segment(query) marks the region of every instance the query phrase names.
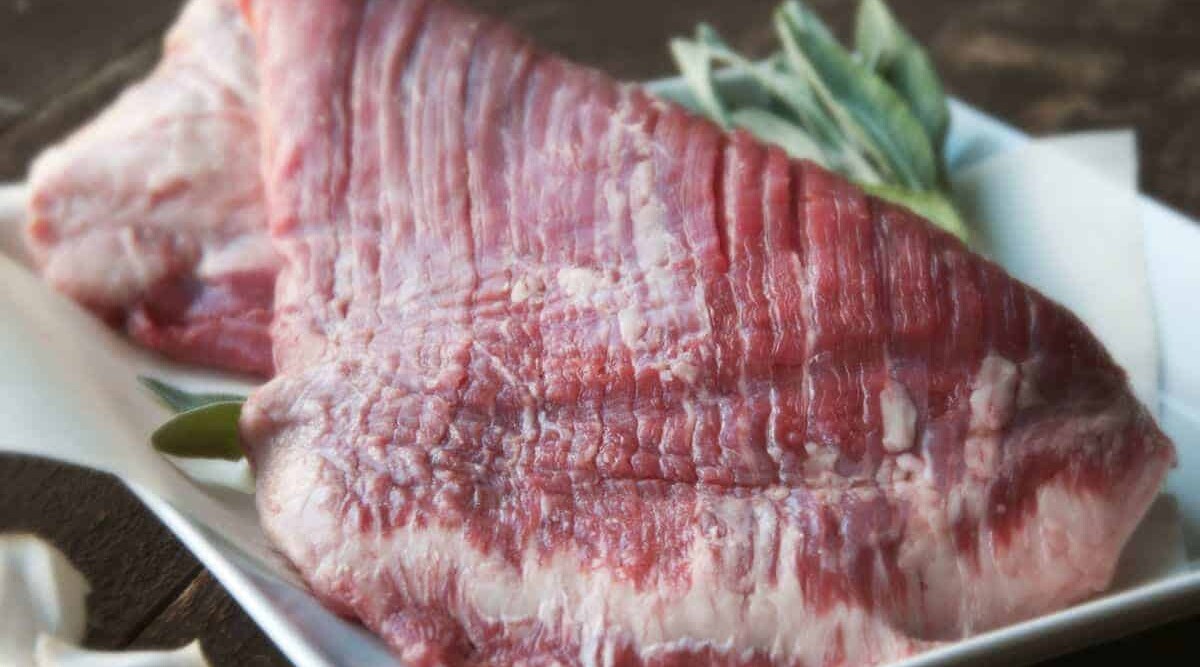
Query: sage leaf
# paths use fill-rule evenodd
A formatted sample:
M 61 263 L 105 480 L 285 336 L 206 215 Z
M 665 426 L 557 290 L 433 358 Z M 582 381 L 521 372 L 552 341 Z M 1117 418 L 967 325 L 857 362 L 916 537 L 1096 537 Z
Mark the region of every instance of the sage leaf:
M 896 89 L 908 102 L 913 112 L 924 127 L 933 147 L 939 154 L 943 151 L 949 127 L 950 119 L 949 107 L 944 89 L 930 59 L 922 49 L 906 51 L 898 58 L 895 65 L 886 75 Z
M 877 72 L 904 98 L 913 113 L 924 128 L 936 154 L 941 155 L 949 125 L 949 109 L 945 91 L 928 54 L 899 23 L 882 0 L 863 0 L 859 6 L 855 32 L 855 46 L 864 66 Z
M 670 45 L 684 75 L 687 92 L 679 100 L 728 129 L 735 126 L 784 149 L 792 158 L 810 160 L 847 177 L 873 195 L 906 207 L 965 241 L 969 234 L 945 187 L 942 152 L 949 116 L 945 93 L 927 54 L 895 19 L 883 0 L 864 0 L 860 6 L 856 29 L 856 54 L 847 52 L 822 22 L 801 2 L 790 0 L 775 10 L 774 25 L 784 49 L 760 61 L 752 61 L 732 49 L 710 25 L 699 24 L 692 39 L 676 39 Z
M 200 407 L 215 403 L 223 402 L 244 401 L 246 397 L 224 393 L 201 393 L 189 392 L 154 378 L 146 376 L 139 376 L 138 381 L 148 389 L 167 407 L 177 413 L 185 412 Z
M 810 86 L 803 79 L 793 76 L 788 72 L 779 68 L 779 62 L 776 58 L 763 63 L 754 63 L 737 53 L 722 40 L 717 32 L 705 23 L 697 27 L 696 42 L 707 50 L 713 60 L 731 67 L 753 80 L 773 97 L 790 110 L 807 130 L 814 134 L 816 140 L 826 144 L 841 143 L 845 141 L 837 125 L 822 108 Z
M 243 400 L 214 402 L 182 412 L 158 428 L 151 436 L 152 445 L 159 452 L 178 457 L 220 459 L 236 461 L 244 457 L 237 431 Z
M 879 166 L 894 175 L 897 183 L 913 190 L 927 190 L 937 187 L 938 171 L 931 143 L 923 127 L 897 92 L 878 75 L 850 57 L 816 15 L 797 0 L 791 0 L 780 7 L 776 14 L 776 24 L 792 66 L 808 79 L 848 132 L 862 140 L 862 145 L 880 162 Z
M 865 67 L 877 71 L 882 71 L 890 68 L 898 54 L 907 47 L 911 39 L 896 20 L 887 6 L 882 0 L 861 0 L 856 17 L 854 48 Z
M 245 397 L 226 393 L 197 393 L 184 390 L 154 378 L 142 376 L 138 380 L 176 415 L 157 429 L 151 436 L 151 443 L 156 450 L 174 456 L 192 458 L 216 458 L 236 461 L 243 457 L 238 436 L 237 424 Z
M 712 74 L 712 52 L 702 44 L 681 38 L 671 40 L 670 46 L 672 54 L 700 109 L 706 116 L 727 129 L 729 122 L 728 115 L 715 89 Z
M 672 47 L 678 59 L 685 59 L 692 72 L 690 77 L 681 65 L 693 97 L 701 112 L 727 129 L 732 126 L 745 126 L 749 123 L 761 130 L 767 121 L 742 114 L 741 125 L 734 116 L 755 106 L 735 107 L 735 96 L 722 89 L 712 75 L 713 64 L 720 64 L 755 84 L 784 108 L 787 114 L 771 113 L 787 125 L 778 127 L 786 133 L 776 138 L 746 127 L 764 141 L 782 145 L 787 142 L 786 150 L 843 173 L 862 183 L 881 183 L 883 179 L 830 116 L 806 80 L 783 68 L 782 58 L 772 58 L 762 63 L 752 62 L 737 53 L 708 25 L 702 24 L 697 28 L 695 40 L 674 40 Z M 797 141 L 805 141 L 796 132 L 801 131 L 809 135 L 806 144 L 814 144 L 821 150 L 813 153 L 811 145 L 799 151 Z
M 969 241 L 969 230 L 953 203 L 947 196 L 938 191 L 914 191 L 891 185 L 861 185 L 865 192 L 904 207 L 921 217 L 925 218 L 945 231 L 952 234 L 964 242 Z
M 884 154 L 861 125 L 837 99 L 809 62 L 783 13 L 786 5 L 781 5 L 775 12 L 773 22 L 783 47 L 783 55 L 790 77 L 803 81 L 816 92 L 817 97 L 837 126 L 839 135 L 844 138 L 841 144 L 856 154 L 878 174 L 877 182 L 894 182 L 898 177 Z M 826 32 L 826 36 L 832 41 L 833 37 Z M 817 26 L 824 30 L 823 23 Z M 858 178 L 842 170 L 853 178 Z
M 753 108 L 735 110 L 731 116 L 733 125 L 746 130 L 764 142 L 771 143 L 779 146 L 793 159 L 807 159 L 820 164 L 827 164 L 826 156 L 820 147 L 804 129 L 777 115 L 765 110 Z

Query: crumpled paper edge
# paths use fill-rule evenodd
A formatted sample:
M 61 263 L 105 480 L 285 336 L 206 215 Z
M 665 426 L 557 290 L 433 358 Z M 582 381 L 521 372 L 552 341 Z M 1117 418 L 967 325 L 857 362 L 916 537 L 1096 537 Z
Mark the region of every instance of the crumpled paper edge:
M 41 538 L 28 534 L 0 535 L 0 663 L 7 667 L 207 667 L 207 662 L 197 641 L 175 650 L 111 652 L 94 651 L 78 647 L 86 631 L 86 598 L 91 589 L 87 580 L 59 550 Z

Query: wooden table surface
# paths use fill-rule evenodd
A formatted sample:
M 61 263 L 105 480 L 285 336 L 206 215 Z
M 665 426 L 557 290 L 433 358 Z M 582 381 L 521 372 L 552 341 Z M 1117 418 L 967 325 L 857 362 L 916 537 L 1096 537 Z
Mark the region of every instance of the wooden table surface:
M 894 8 L 919 39 L 931 47 L 951 92 L 1034 133 L 1132 125 L 1139 132 L 1144 190 L 1193 216 L 1200 216 L 1200 1 L 1182 0 L 893 0 Z M 0 532 L 32 531 L 56 543 L 86 575 L 94 589 L 89 601 L 87 645 L 98 648 L 173 647 L 199 636 L 213 665 L 283 665 L 287 662 L 204 568 L 114 478 L 38 460 L 0 456 Z M 178 9 L 178 0 L 3 0 L 0 4 L 0 181 L 18 180 L 37 151 L 89 117 L 128 82 L 144 74 L 158 58 L 160 36 Z M 673 71 L 665 44 L 669 36 L 687 33 L 700 18 L 715 24 L 737 47 L 760 53 L 772 46 L 768 17 L 775 0 L 607 0 L 477 0 L 472 3 L 519 24 L 547 46 L 627 80 L 653 78 Z M 1047 663 L 1060 666 L 1090 664 L 1098 660 L 1150 661 L 1167 665 L 1196 665 L 1193 633 L 1200 634 L 1200 608 L 1195 616 Z M 812 3 L 845 35 L 850 23 L 854 2 L 830 0 Z

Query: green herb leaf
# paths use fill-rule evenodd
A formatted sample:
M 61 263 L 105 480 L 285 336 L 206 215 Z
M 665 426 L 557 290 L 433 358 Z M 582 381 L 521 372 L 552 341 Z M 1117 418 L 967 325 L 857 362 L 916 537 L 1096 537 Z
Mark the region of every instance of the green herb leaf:
M 163 453 L 181 457 L 238 460 L 243 457 L 238 438 L 237 424 L 245 397 L 226 393 L 201 393 L 189 392 L 154 378 L 142 376 L 138 380 L 150 390 L 168 407 L 178 414 L 158 428 L 151 436 L 151 442 L 155 449 Z
M 244 457 L 238 434 L 238 421 L 243 403 L 239 400 L 212 403 L 180 413 L 157 429 L 151 437 L 152 446 L 161 453 L 188 458 L 212 458 L 236 461 Z
M 855 49 L 865 66 L 876 71 L 882 71 L 890 68 L 898 54 L 907 47 L 911 39 L 895 19 L 885 3 L 881 0 L 861 0 L 857 13 L 855 28 Z
M 913 112 L 924 127 L 935 150 L 940 154 L 944 147 L 950 121 L 949 108 L 944 89 L 930 59 L 922 49 L 907 50 L 898 58 L 894 66 L 886 75 L 895 88 L 908 102 Z
M 177 413 L 183 412 L 214 403 L 238 401 L 244 401 L 245 397 L 232 394 L 220 393 L 199 393 L 189 392 L 154 378 L 146 376 L 138 376 L 141 384 L 153 392 L 162 403 Z
M 728 127 L 729 120 L 725 109 L 714 87 L 712 75 L 713 52 L 702 44 L 684 39 L 678 38 L 671 41 L 671 52 L 684 78 L 687 82 L 701 111 L 711 119 L 724 127 Z
M 792 66 L 798 72 L 805 75 L 845 130 L 861 144 L 886 172 L 892 174 L 897 183 L 913 190 L 936 189 L 938 172 L 931 143 L 922 126 L 896 91 L 882 78 L 850 57 L 816 15 L 799 1 L 793 0 L 784 4 L 776 13 L 776 24 Z
M 773 143 L 784 149 L 793 159 L 807 159 L 822 164 L 826 164 L 826 157 L 820 146 L 800 127 L 777 115 L 765 110 L 753 108 L 745 108 L 734 111 L 731 117 L 732 124 L 746 130 L 764 142 Z
M 862 185 L 865 192 L 880 198 L 901 205 L 964 241 L 969 240 L 969 231 L 953 203 L 947 196 L 938 191 L 926 191 L 918 192 L 891 185 Z
M 779 144 L 794 154 L 801 155 L 826 167 L 845 173 L 855 180 L 866 183 L 881 183 L 882 177 L 847 138 L 837 122 L 831 118 L 805 79 L 785 69 L 780 58 L 773 58 L 763 63 L 753 63 L 732 50 L 709 25 L 702 24 L 697 28 L 695 41 L 675 39 L 672 47 L 700 111 L 726 128 L 735 125 L 746 127 L 765 141 Z M 736 107 L 737 96 L 723 89 L 712 76 L 713 63 L 726 66 L 756 84 L 772 99 L 781 104 L 788 116 L 772 113 L 790 128 L 807 134 L 809 147 L 799 152 L 797 141 L 804 141 L 794 131 L 775 137 L 757 132 L 748 125 L 762 129 L 764 119 L 742 116 L 740 125 L 734 117 L 738 112 L 757 108 L 753 106 Z M 811 144 L 820 148 L 819 153 L 811 152 Z
M 856 24 L 855 47 L 866 67 L 874 70 L 884 77 L 905 100 L 925 130 L 936 153 L 940 155 L 943 148 L 949 124 L 949 109 L 944 89 L 928 54 L 897 21 L 882 0 L 863 0 L 859 7 Z
M 967 239 L 967 231 L 944 186 L 942 152 L 949 116 L 944 90 L 926 53 L 897 22 L 882 0 L 864 0 L 860 6 L 856 32 L 857 54 L 848 54 L 826 27 L 803 3 L 793 0 L 778 7 L 773 19 L 784 50 L 760 62 L 753 62 L 733 50 L 712 27 L 701 23 L 692 39 L 676 39 L 671 44 L 689 90 L 684 96 L 687 105 L 724 126 L 744 128 L 761 140 L 778 145 L 794 158 L 811 160 L 850 178 L 872 194 L 909 208 L 962 239 Z
M 814 134 L 817 141 L 827 144 L 843 142 L 844 138 L 836 124 L 821 107 L 811 87 L 802 79 L 780 70 L 778 61 L 773 60 L 760 64 L 752 62 L 737 53 L 725 43 L 711 26 L 702 23 L 697 29 L 696 42 L 707 51 L 711 59 L 733 68 L 749 77 L 797 116 L 800 122 Z

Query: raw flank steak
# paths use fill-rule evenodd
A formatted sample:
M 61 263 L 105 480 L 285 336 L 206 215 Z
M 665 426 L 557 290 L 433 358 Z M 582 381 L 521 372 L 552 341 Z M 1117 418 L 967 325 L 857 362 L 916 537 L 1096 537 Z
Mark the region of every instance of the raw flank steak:
M 41 155 L 31 170 L 27 243 L 48 283 L 127 332 L 136 342 L 180 360 L 268 377 L 273 369 L 269 331 L 277 260 L 268 238 L 259 166 L 259 140 L 257 128 L 257 82 L 251 36 L 235 0 L 191 0 L 165 40 L 163 60 L 145 80 L 131 87 L 93 121 Z
M 504 25 L 438 1 L 245 1 L 259 49 L 266 189 L 272 238 L 283 260 L 273 330 L 278 374 L 246 405 L 240 429 L 258 476 L 258 502 L 265 529 L 324 602 L 377 632 L 406 664 L 861 665 L 884 663 L 956 638 L 1061 608 L 1106 588 L 1124 543 L 1154 497 L 1174 457 L 1172 446 L 1131 394 L 1123 374 L 1079 320 L 919 218 L 867 196 L 837 176 L 713 125 L 602 74 L 542 52 Z

